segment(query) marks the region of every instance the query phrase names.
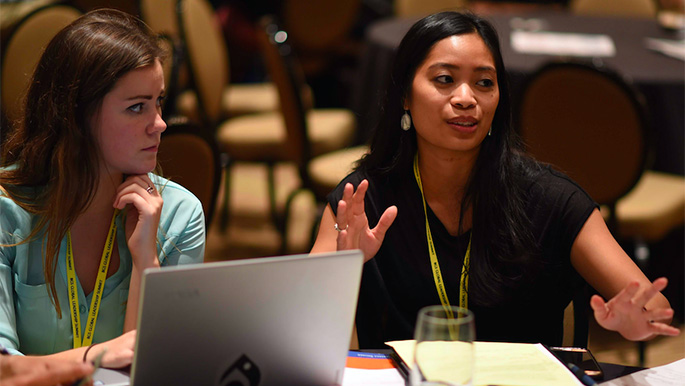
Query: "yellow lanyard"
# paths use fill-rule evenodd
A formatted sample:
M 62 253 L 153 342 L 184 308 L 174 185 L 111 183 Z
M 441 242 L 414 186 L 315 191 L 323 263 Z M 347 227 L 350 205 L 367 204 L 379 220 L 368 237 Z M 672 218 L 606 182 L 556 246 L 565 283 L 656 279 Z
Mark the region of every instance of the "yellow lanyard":
M 77 288 L 70 232 L 67 232 L 67 255 L 66 259 L 68 284 L 73 337 L 73 347 L 77 348 L 91 345 L 100 304 L 109 265 L 114 245 L 117 227 L 115 221 L 117 215 L 119 210 L 115 209 L 111 222 L 107 238 L 101 259 L 95 285 L 92 296 L 91 305 L 84 336 L 81 335 L 81 327 Z
M 422 195 L 422 201 L 424 210 L 428 247 L 433 275 L 439 297 L 448 317 L 453 317 L 443 280 L 435 248 L 432 237 L 428 220 L 426 202 L 423 190 L 418 163 L 418 153 L 414 157 L 413 169 L 415 178 Z M 461 274 L 460 285 L 460 292 L 459 307 L 468 309 L 468 271 L 470 262 L 471 236 L 469 242 L 465 256 Z

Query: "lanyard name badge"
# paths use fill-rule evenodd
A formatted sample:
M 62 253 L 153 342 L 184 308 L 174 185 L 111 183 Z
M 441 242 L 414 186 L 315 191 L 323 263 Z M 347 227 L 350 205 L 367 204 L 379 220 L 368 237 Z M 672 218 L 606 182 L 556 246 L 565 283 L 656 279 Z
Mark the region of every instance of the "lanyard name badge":
M 67 232 L 67 254 L 66 258 L 67 274 L 68 283 L 67 283 L 70 305 L 73 339 L 73 348 L 91 346 L 102 295 L 113 250 L 117 227 L 115 221 L 117 215 L 119 210 L 115 209 L 111 222 L 101 259 L 95 285 L 93 291 L 90 310 L 85 328 L 85 334 L 82 336 L 76 277 L 73 258 L 73 254 L 70 231 Z
M 439 264 L 428 220 L 427 211 L 427 206 L 422 185 L 418 163 L 418 153 L 414 156 L 413 170 L 416 181 L 421 193 L 425 219 L 426 233 L 431 266 L 436 287 L 441 303 L 449 318 L 453 318 L 452 310 L 449 308 L 450 304 L 446 291 Z M 460 283 L 460 293 L 459 306 L 464 309 L 468 309 L 468 272 L 470 261 L 471 241 L 470 237 L 462 268 Z

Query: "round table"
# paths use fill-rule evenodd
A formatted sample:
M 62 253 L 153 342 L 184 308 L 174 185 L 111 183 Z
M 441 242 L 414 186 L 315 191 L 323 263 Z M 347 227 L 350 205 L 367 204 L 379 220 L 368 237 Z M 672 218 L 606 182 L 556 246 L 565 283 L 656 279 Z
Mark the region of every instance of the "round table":
M 646 48 L 645 38 L 683 39 L 683 33 L 665 30 L 654 21 L 642 19 L 579 16 L 560 11 L 543 11 L 525 14 L 491 14 L 483 16 L 492 22 L 500 34 L 501 49 L 511 86 L 512 98 L 518 97 L 528 76 L 546 62 L 561 58 L 548 55 L 520 53 L 513 50 L 510 43 L 512 25 L 536 25 L 546 31 L 609 35 L 613 41 L 616 49 L 616 56 L 599 58 L 572 58 L 572 60 L 591 60 L 597 65 L 603 65 L 619 73 L 630 82 L 644 95 L 654 141 L 656 158 L 652 169 L 685 175 L 684 145 L 685 141 L 685 62 L 659 53 Z M 404 35 L 417 19 L 402 19 L 392 18 L 376 22 L 367 29 L 365 39 L 366 43 L 353 89 L 352 104 L 359 118 L 360 141 L 366 140 L 377 122 L 395 51 Z M 519 18 L 513 23 L 512 18 Z

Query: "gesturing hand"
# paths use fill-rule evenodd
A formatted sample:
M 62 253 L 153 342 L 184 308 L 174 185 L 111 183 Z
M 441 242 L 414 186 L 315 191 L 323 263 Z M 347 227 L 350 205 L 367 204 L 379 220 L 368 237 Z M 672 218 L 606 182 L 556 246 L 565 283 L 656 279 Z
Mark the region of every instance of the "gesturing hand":
M 342 200 L 339 201 L 336 219 L 339 232 L 337 239 L 337 250 L 359 249 L 363 250 L 365 262 L 373 258 L 378 251 L 383 241 L 386 232 L 396 217 L 397 213 L 397 206 L 392 206 L 386 209 L 375 228 L 370 230 L 364 206 L 364 198 L 369 184 L 367 180 L 363 180 L 359 185 L 355 193 L 353 185 L 349 183 L 345 185 Z
M 148 176 L 143 174 L 130 176 L 118 187 L 113 206 L 119 209 L 127 208 L 125 231 L 127 243 L 133 259 L 133 263 L 141 270 L 154 264 L 152 258 L 156 258 L 156 236 L 163 203 L 163 199 Z
M 656 335 L 666 335 L 673 336 L 678 335 L 680 331 L 676 328 L 659 321 L 670 319 L 673 315 L 673 308 L 657 308 L 649 310 L 644 308 L 648 301 L 667 286 L 667 278 L 660 278 L 641 291 L 639 282 L 632 282 L 606 303 L 598 294 L 592 297 L 590 303 L 597 321 L 603 328 L 619 332 L 625 338 L 631 340 L 644 340 Z

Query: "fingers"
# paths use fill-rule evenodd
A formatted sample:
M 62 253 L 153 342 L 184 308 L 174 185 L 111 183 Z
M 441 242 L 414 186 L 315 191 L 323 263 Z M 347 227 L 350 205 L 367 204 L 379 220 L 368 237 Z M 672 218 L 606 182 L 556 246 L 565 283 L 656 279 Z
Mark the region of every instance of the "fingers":
M 642 293 L 635 297 L 634 301 L 638 306 L 643 307 L 658 293 L 665 289 L 669 281 L 663 277 L 657 279 L 642 292 Z
M 397 215 L 398 211 L 397 207 L 393 205 L 385 210 L 380 219 L 377 225 L 373 230 L 374 235 L 381 243 L 385 235 L 385 234 L 394 221 Z
M 346 229 L 352 217 L 362 215 L 364 214 L 364 199 L 368 186 L 368 180 L 363 180 L 357 187 L 356 191 L 351 183 L 346 184 L 343 191 L 343 196 L 338 205 L 338 209 L 336 219 L 339 229 Z
M 649 339 L 657 335 L 663 335 L 674 336 L 680 333 L 678 329 L 662 322 L 669 322 L 673 316 L 673 310 L 668 307 L 655 307 L 649 310 L 644 306 L 669 284 L 666 278 L 660 278 L 651 283 L 642 286 L 638 281 L 631 282 L 609 301 L 605 302 L 601 297 L 594 295 L 591 299 L 590 304 L 594 311 L 596 319 L 601 326 L 607 329 L 617 331 L 628 340 L 642 340 Z
M 595 314 L 596 319 L 601 320 L 605 319 L 608 315 L 609 311 L 605 301 L 598 295 L 593 295 L 590 300 L 590 304 Z
M 640 289 L 640 284 L 636 281 L 631 282 L 618 293 L 614 298 L 609 301 L 615 303 L 628 303 L 632 301 L 634 297 Z
M 669 320 L 673 317 L 674 313 L 673 309 L 669 308 L 658 308 L 660 309 L 649 310 L 645 311 L 647 319 L 651 321 L 658 321 Z
M 364 213 L 364 200 L 366 192 L 368 188 L 368 180 L 364 180 L 358 185 L 357 189 L 352 198 L 353 203 L 352 212 L 353 215 L 360 215 Z
M 653 297 L 667 287 L 668 282 L 667 279 L 662 277 L 655 280 L 654 282 L 647 286 L 641 286 L 639 282 L 635 281 L 630 283 L 609 302 L 620 304 L 627 307 L 637 307 L 642 309 Z
M 137 175 L 135 176 L 130 176 L 117 188 L 117 192 L 113 206 L 118 209 L 122 209 L 128 204 L 133 204 L 139 209 L 147 202 L 153 202 L 158 199 L 161 199 L 159 193 L 150 179 L 147 175 Z M 135 199 L 136 197 L 141 199 Z
M 680 330 L 679 329 L 664 323 L 655 322 L 650 324 L 650 329 L 653 334 L 671 336 L 676 336 L 680 334 Z

